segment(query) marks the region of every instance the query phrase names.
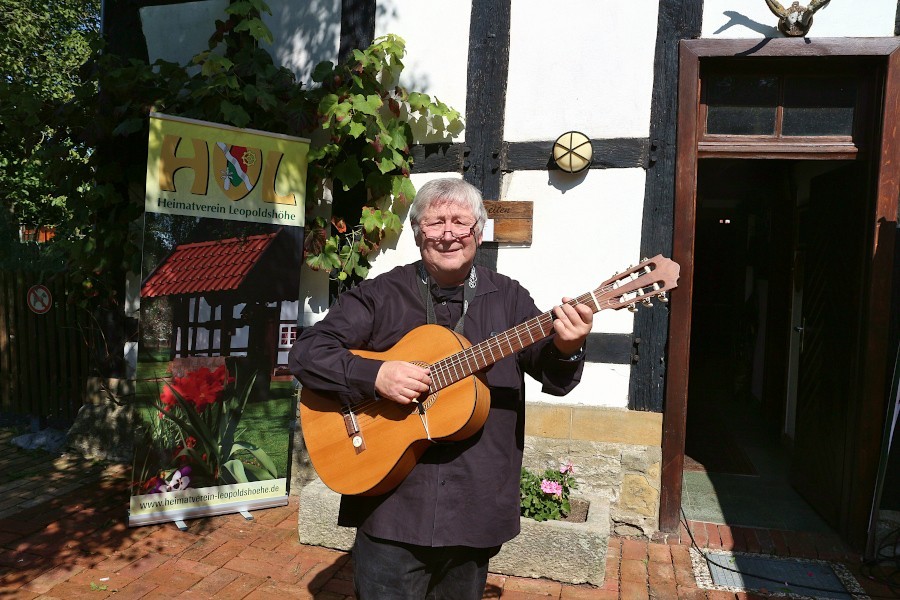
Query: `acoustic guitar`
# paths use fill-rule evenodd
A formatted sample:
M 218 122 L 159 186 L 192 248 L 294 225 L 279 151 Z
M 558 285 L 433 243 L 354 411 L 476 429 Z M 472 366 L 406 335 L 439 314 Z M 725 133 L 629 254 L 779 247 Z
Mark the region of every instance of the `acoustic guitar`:
M 436 325 L 423 325 L 412 330 L 386 351 L 351 350 L 355 355 L 384 361 L 403 360 L 431 368 L 431 388 L 416 402 L 406 405 L 387 400 L 370 399 L 348 407 L 329 395 L 303 388 L 300 398 L 300 415 L 304 441 L 314 468 L 324 483 L 338 493 L 353 495 L 376 495 L 388 492 L 402 481 L 432 443 L 462 440 L 479 431 L 486 421 L 490 406 L 490 395 L 481 373 L 487 367 L 553 334 L 553 312 L 549 311 L 474 345 L 452 330 Z M 676 287 L 680 269 L 673 261 L 658 255 L 611 277 L 595 289 L 570 301 L 572 305 L 585 304 L 595 311 L 626 308 L 635 311 L 639 303 L 652 307 L 651 297 L 667 302 L 666 291 Z

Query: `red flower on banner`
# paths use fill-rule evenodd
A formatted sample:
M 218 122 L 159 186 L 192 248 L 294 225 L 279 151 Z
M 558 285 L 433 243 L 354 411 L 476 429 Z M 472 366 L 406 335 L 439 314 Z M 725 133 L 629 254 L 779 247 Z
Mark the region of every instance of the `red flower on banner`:
M 206 367 L 202 367 L 187 374 L 183 377 L 174 377 L 172 383 L 166 386 L 159 398 L 165 406 L 167 411 L 173 410 L 177 404 L 175 391 L 188 403 L 194 406 L 198 413 L 202 412 L 206 407 L 220 400 L 226 384 L 231 383 L 235 378 L 228 376 L 225 364 L 212 371 Z

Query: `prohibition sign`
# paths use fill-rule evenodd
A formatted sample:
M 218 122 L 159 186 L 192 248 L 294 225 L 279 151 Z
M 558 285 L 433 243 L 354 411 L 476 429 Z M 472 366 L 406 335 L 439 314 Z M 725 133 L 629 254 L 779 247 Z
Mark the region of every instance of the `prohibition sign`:
M 52 297 L 48 288 L 43 285 L 38 284 L 29 288 L 27 295 L 27 301 L 29 309 L 36 314 L 45 314 L 50 310 L 52 303 Z

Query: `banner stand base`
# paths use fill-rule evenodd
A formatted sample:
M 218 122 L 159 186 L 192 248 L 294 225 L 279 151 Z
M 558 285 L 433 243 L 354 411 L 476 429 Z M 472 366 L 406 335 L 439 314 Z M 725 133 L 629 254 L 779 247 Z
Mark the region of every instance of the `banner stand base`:
M 246 520 L 250 521 L 254 520 L 254 518 L 252 514 L 246 510 L 240 510 L 240 515 L 246 519 Z
M 183 520 L 178 519 L 174 521 L 175 526 L 181 531 L 184 532 L 188 530 L 188 526 L 187 525 Z

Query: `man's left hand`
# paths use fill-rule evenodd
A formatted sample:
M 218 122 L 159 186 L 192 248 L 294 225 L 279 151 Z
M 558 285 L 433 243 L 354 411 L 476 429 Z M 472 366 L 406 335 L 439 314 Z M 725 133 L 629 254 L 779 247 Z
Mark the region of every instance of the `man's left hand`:
M 593 312 L 588 306 L 581 304 L 572 305 L 566 304 L 572 300 L 564 296 L 562 300 L 563 304 L 554 308 L 553 312 L 556 317 L 553 323 L 553 327 L 556 334 L 553 342 L 559 352 L 565 356 L 572 356 L 583 347 L 586 339 L 592 328 Z

